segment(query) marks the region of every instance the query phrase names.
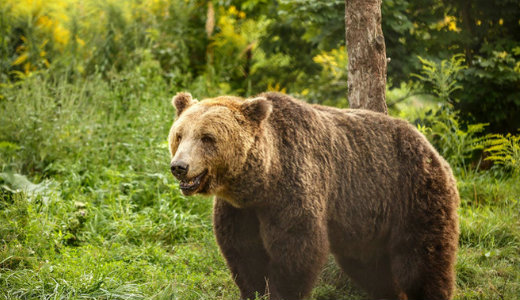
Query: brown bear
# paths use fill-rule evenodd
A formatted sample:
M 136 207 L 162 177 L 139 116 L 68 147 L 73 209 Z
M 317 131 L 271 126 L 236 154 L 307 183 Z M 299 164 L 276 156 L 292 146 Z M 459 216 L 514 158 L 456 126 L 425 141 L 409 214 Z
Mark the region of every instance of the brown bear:
M 370 111 L 311 105 L 280 93 L 265 93 L 251 99 L 226 96 L 198 101 L 186 93 L 178 93 L 172 101 L 178 115 L 170 130 L 171 171 L 175 176 L 184 195 L 201 194 L 214 195 L 214 229 L 219 247 L 226 260 L 243 299 L 254 299 L 256 295 L 267 295 L 271 299 L 300 299 L 308 297 L 329 253 L 333 254 L 342 270 L 373 297 L 389 299 L 450 299 L 454 288 L 454 269 L 458 240 L 458 191 L 450 168 L 423 135 L 405 121 Z

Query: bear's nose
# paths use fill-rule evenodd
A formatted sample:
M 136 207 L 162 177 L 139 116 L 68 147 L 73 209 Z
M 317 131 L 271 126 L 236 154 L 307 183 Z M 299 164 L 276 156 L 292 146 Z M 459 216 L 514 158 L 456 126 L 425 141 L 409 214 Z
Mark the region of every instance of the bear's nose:
M 182 161 L 175 161 L 171 163 L 171 173 L 176 177 L 182 177 L 186 176 L 189 167 L 188 164 Z

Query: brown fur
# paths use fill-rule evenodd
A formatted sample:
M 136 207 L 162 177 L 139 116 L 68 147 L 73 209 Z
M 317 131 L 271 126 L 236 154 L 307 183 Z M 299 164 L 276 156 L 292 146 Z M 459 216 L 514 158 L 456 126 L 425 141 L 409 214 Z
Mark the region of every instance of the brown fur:
M 186 194 L 200 193 L 216 195 L 214 205 L 214 228 L 218 243 L 244 299 L 268 292 L 271 299 L 300 299 L 308 296 L 329 253 L 333 253 L 339 265 L 351 278 L 374 297 L 393 299 L 451 299 L 454 283 L 454 266 L 458 240 L 458 193 L 451 169 L 422 135 L 407 122 L 381 114 L 362 110 L 345 110 L 308 104 L 279 93 L 267 93 L 245 101 L 232 97 L 217 98 L 197 103 L 186 97 L 173 101 L 179 111 L 170 133 L 170 147 L 173 163 L 181 160 L 190 166 L 183 181 L 207 171 L 202 184 L 194 191 L 182 191 Z M 212 139 L 201 138 L 211 134 Z

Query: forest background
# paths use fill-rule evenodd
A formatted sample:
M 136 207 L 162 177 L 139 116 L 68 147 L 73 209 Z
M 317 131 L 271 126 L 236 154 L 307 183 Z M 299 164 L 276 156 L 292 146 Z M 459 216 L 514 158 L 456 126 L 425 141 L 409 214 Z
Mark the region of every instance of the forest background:
M 215 1 L 152 0 L 102 1 L 90 0 L 5 0 L 0 3 L 0 299 L 238 299 L 238 292 L 218 251 L 211 229 L 211 199 L 183 197 L 169 172 L 169 156 L 166 137 L 175 113 L 169 101 L 177 91 L 189 91 L 199 99 L 225 94 L 248 97 L 267 90 L 282 91 L 312 103 L 348 107 L 346 95 L 348 55 L 345 48 L 344 1 L 279 0 Z M 388 65 L 387 102 L 390 114 L 409 120 L 419 128 L 453 167 L 461 196 L 460 219 L 461 234 L 457 270 L 457 299 L 520 299 L 520 288 L 520 54 L 520 3 L 516 0 L 474 1 L 452 0 L 383 0 L 382 24 L 389 61 Z M 365 295 L 347 280 L 332 261 L 326 265 L 312 299 L 362 299 Z

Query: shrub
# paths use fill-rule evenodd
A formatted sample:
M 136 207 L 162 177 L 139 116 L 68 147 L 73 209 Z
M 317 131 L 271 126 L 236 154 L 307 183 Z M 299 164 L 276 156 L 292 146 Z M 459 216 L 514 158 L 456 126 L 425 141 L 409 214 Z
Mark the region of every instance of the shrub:
M 464 90 L 457 93 L 458 100 L 455 104 L 455 108 L 460 111 L 461 117 L 468 122 L 482 122 L 489 123 L 488 132 L 515 133 L 520 129 L 520 90 L 520 46 L 515 48 L 511 48 L 498 51 L 490 49 L 474 57 L 469 67 L 460 74 L 460 83 L 464 86 Z

